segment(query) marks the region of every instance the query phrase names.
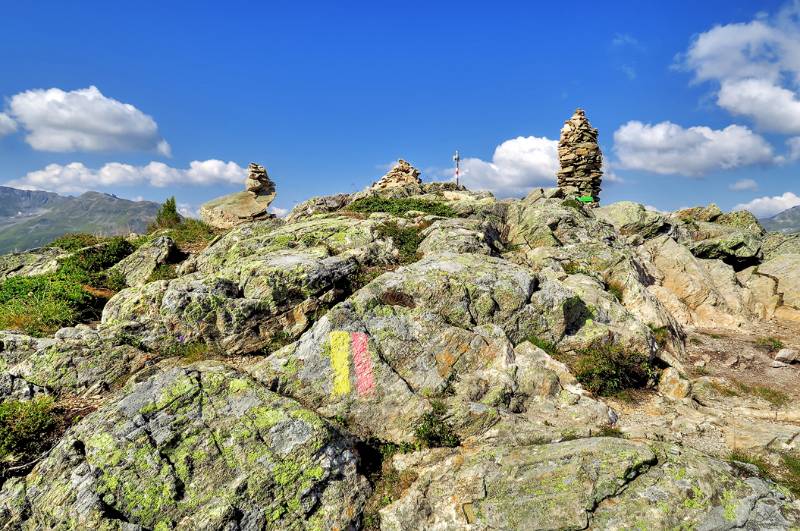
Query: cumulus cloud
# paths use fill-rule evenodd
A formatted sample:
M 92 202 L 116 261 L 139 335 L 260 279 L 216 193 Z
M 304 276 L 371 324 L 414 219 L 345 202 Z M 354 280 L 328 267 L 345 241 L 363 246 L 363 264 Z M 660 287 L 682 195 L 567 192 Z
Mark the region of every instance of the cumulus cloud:
M 637 121 L 630 121 L 619 128 L 614 134 L 614 148 L 621 168 L 643 170 L 660 174 L 675 174 L 698 176 L 720 169 L 728 169 L 760 163 L 776 163 L 772 148 L 767 141 L 744 126 L 732 125 L 718 131 L 704 126 L 685 128 L 668 121 L 655 124 L 647 124 Z
M 720 25 L 700 34 L 693 40 L 683 58 L 682 66 L 693 72 L 695 82 L 718 82 L 717 103 L 732 114 L 750 117 L 761 129 L 783 133 L 800 133 L 800 100 L 797 89 L 800 78 L 800 3 L 795 1 L 790 3 L 776 15 L 771 17 L 760 17 L 750 22 Z
M 461 180 L 463 184 L 472 189 L 482 189 L 489 190 L 501 197 L 525 195 L 531 187 L 554 184 L 558 168 L 557 147 L 558 142 L 544 137 L 528 137 L 519 137 L 505 141 L 496 148 L 491 161 L 487 161 L 477 158 L 464 158 L 461 163 L 462 175 Z
M 729 189 L 736 191 L 753 191 L 758 189 L 758 185 L 756 181 L 752 179 L 741 179 L 730 185 Z
M 8 186 L 24 189 L 44 190 L 65 193 L 78 193 L 98 188 L 147 184 L 158 187 L 173 185 L 241 184 L 246 176 L 247 170 L 235 163 L 212 159 L 204 161 L 192 161 L 188 168 L 181 169 L 172 167 L 160 162 L 151 162 L 144 166 L 137 166 L 115 162 L 106 164 L 98 169 L 92 169 L 79 162 L 75 162 L 65 165 L 51 164 L 40 170 L 30 172 L 21 178 L 9 181 Z
M 153 118 L 133 106 L 105 96 L 94 85 L 84 89 L 65 91 L 57 88 L 29 90 L 12 96 L 8 104 L 8 113 L 25 131 L 27 143 L 36 150 L 58 152 L 85 151 L 154 151 L 166 156 L 170 155 L 170 146 L 160 135 L 157 124 Z
M 800 160 L 800 137 L 793 137 L 785 141 L 789 149 L 788 156 L 789 160 L 793 161 Z
M 269 212 L 277 216 L 277 217 L 282 218 L 286 216 L 289 212 L 289 210 L 285 208 L 282 208 L 274 206 L 270 206 L 268 209 L 268 213 Z
M 778 196 L 767 196 L 754 199 L 749 202 L 736 205 L 733 210 L 748 210 L 759 218 L 763 218 L 772 216 L 790 208 L 800 205 L 800 197 L 791 192 L 786 192 Z
M 16 123 L 9 115 L 0 112 L 0 137 L 1 137 L 14 132 L 18 128 Z

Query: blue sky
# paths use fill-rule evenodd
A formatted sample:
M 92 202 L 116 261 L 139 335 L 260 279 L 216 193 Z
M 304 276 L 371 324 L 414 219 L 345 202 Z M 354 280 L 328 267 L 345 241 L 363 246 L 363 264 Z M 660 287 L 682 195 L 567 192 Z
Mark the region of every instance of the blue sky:
M 455 148 L 465 157 L 468 184 L 509 196 L 553 181 L 554 147 L 562 124 L 579 105 L 598 129 L 608 167 L 603 202 L 629 199 L 667 209 L 714 201 L 726 209 L 748 204 L 762 216 L 799 203 L 800 135 L 800 35 L 796 4 L 771 1 L 697 0 L 661 2 L 427 2 L 380 3 L 234 2 L 138 2 L 127 7 L 98 2 L 5 2 L 0 23 L 0 183 L 72 193 L 90 189 L 160 201 L 171 195 L 192 208 L 213 197 L 242 189 L 240 172 L 251 160 L 264 164 L 278 187 L 277 207 L 287 209 L 310 196 L 361 189 L 377 179 L 394 159 L 407 158 L 429 179 L 447 179 Z

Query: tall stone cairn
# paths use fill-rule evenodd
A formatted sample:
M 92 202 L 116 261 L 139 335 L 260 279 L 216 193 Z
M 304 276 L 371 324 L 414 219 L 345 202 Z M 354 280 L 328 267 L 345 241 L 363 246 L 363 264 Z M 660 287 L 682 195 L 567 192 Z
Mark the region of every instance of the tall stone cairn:
M 248 166 L 248 176 L 245 183 L 246 190 L 257 195 L 268 195 L 275 192 L 275 187 L 274 182 L 271 181 L 264 166 L 251 162 Z
M 371 190 L 379 190 L 410 185 L 418 185 L 422 183 L 420 177 L 420 171 L 403 159 L 399 159 L 397 163 L 378 181 L 372 185 Z
M 575 195 L 579 197 L 591 197 L 595 206 L 599 201 L 602 177 L 602 153 L 597 142 L 598 132 L 588 121 L 583 110 L 578 108 L 570 119 L 566 121 L 561 131 L 558 149 L 560 168 L 557 174 L 558 178 L 558 186 L 564 190 L 567 195 Z

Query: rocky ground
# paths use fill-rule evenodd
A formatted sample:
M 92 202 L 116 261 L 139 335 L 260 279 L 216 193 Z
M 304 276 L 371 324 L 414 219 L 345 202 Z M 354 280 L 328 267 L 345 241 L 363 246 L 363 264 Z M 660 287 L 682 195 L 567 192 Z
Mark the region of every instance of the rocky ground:
M 0 494 L 0 525 L 8 529 L 788 529 L 800 527 L 800 411 L 797 382 L 800 369 L 800 245 L 792 235 L 767 234 L 752 216 L 705 207 L 663 215 L 626 202 L 591 209 L 553 189 L 532 191 L 524 200 L 500 200 L 447 183 L 423 184 L 408 178 L 394 185 L 307 201 L 285 218 L 239 224 L 201 250 L 177 253 L 168 237 L 154 238 L 114 267 L 128 285 L 105 304 L 100 323 L 63 328 L 51 337 L 32 337 L 13 331 L 0 332 L 0 402 L 22 407 L 50 396 L 66 415 L 32 459 L 5 466 Z M 60 260 L 59 252 L 38 251 L 0 261 L 0 279 L 39 274 Z M 169 262 L 175 273 L 159 280 L 152 274 Z

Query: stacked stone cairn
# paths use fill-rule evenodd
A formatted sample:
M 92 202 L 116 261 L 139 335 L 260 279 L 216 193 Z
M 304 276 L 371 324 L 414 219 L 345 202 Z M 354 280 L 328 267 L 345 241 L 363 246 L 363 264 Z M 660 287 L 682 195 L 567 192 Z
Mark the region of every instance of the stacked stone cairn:
M 376 191 L 385 190 L 391 188 L 400 187 L 410 185 L 419 185 L 423 182 L 420 178 L 420 171 L 403 159 L 399 159 L 396 165 L 378 181 L 372 185 L 371 190 Z
M 598 132 L 588 121 L 582 109 L 577 109 L 571 118 L 566 121 L 561 131 L 558 150 L 560 169 L 557 174 L 558 178 L 558 185 L 568 197 L 574 197 L 590 206 L 597 206 L 601 189 L 602 171 L 602 154 L 597 142 Z
M 202 205 L 200 209 L 201 219 L 213 227 L 225 229 L 231 228 L 242 223 L 273 217 L 267 210 L 276 196 L 275 184 L 269 177 L 265 168 L 257 163 L 250 163 L 248 167 L 248 175 L 245 181 L 245 190 L 214 199 Z

